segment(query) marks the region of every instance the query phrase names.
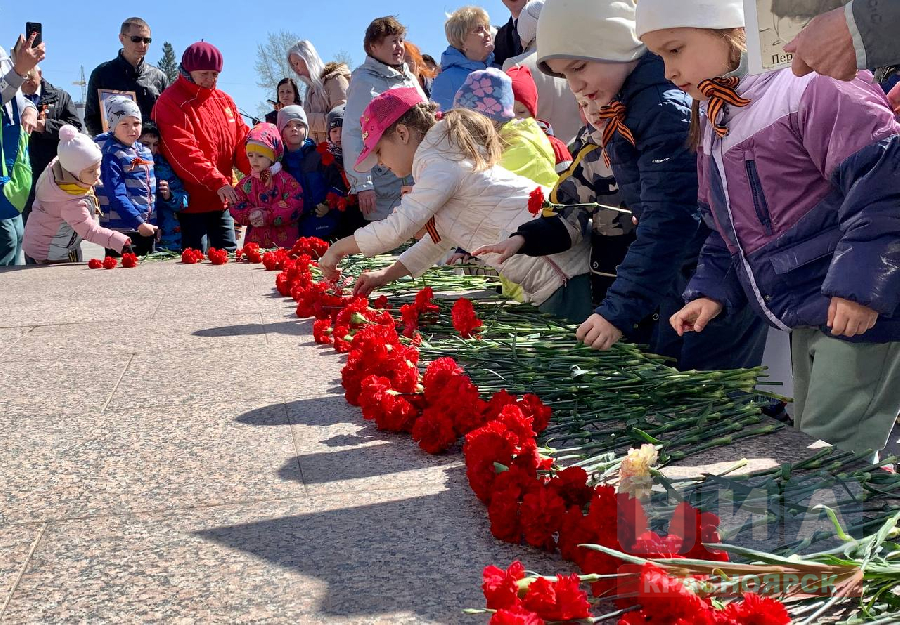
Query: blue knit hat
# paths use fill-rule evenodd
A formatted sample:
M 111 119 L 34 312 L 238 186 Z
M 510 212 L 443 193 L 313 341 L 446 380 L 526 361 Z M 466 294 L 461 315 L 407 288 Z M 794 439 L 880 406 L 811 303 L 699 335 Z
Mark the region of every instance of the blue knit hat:
M 454 108 L 464 108 L 476 111 L 496 121 L 505 122 L 514 119 L 514 96 L 511 78 L 499 69 L 492 68 L 477 70 L 470 73 L 456 94 L 454 100 Z

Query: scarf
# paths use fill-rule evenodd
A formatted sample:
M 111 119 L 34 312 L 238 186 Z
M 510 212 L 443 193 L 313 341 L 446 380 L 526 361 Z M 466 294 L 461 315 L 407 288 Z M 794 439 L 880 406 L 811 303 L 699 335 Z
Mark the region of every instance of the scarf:
M 607 105 L 602 107 L 598 115 L 602 119 L 608 121 L 602 133 L 601 142 L 604 161 L 607 167 L 611 167 L 607 151 L 607 146 L 617 132 L 634 146 L 636 143 L 632 132 L 624 123 L 626 118 L 627 110 L 624 104 L 618 101 L 614 101 Z
M 57 161 L 54 165 L 52 171 L 54 179 L 59 189 L 69 195 L 76 196 L 93 195 L 93 188 L 86 188 L 75 175 L 63 169 L 62 165 Z

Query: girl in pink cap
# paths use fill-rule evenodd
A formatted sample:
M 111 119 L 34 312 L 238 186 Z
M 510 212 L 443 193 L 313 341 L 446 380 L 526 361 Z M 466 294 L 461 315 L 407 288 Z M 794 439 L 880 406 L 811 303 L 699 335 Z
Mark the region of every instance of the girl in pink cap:
M 505 240 L 533 216 L 527 208 L 536 184 L 499 166 L 502 145 L 492 122 L 481 114 L 467 109 L 453 109 L 437 120 L 435 104 L 426 103 L 416 88 L 398 88 L 383 93 L 369 104 L 361 119 L 364 148 L 355 166 L 358 171 L 366 171 L 378 162 L 399 177 L 413 175 L 417 183 L 385 220 L 374 222 L 334 244 L 319 263 L 327 278 L 336 277 L 338 264 L 343 257 L 357 252 L 369 256 L 390 252 L 418 233 L 423 237 L 389 268 L 361 275 L 353 291 L 365 296 L 375 289 L 406 275 L 419 277 L 456 247 L 473 250 Z M 576 322 L 584 321 L 591 312 L 588 247 L 584 242 L 564 252 L 542 257 L 518 254 L 500 262 L 498 254 L 485 254 L 482 259 L 506 278 L 522 286 L 527 301 L 546 311 Z
M 282 168 L 280 161 L 284 154 L 284 145 L 275 125 L 268 123 L 261 123 L 253 128 L 248 134 L 245 146 L 247 157 L 250 164 L 251 174 L 243 178 L 235 188 L 237 201 L 230 209 L 236 223 L 249 227 L 245 238 L 246 242 L 258 243 L 262 248 L 289 247 L 297 240 L 297 224 L 303 211 L 303 192 L 300 184 Z

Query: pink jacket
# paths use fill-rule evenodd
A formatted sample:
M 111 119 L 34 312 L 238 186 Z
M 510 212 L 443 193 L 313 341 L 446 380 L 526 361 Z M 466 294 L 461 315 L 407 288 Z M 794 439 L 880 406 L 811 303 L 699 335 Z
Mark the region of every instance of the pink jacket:
M 128 239 L 126 235 L 100 226 L 94 213 L 95 204 L 90 196 L 68 194 L 57 186 L 54 175 L 58 159 L 54 158 L 41 175 L 36 186 L 34 206 L 26 225 L 22 247 L 26 255 L 39 262 L 76 262 L 81 260 L 80 242 L 86 240 L 101 246 L 121 252 Z
M 237 203 L 230 210 L 236 222 L 241 225 L 250 226 L 244 241 L 258 243 L 262 248 L 291 247 L 299 236 L 297 224 L 303 212 L 303 193 L 301 185 L 289 174 L 281 169 L 279 162 L 271 168 L 272 176 L 268 184 L 253 176 L 246 176 L 236 185 Z M 253 226 L 251 216 L 255 213 L 260 213 L 263 220 L 263 226 Z

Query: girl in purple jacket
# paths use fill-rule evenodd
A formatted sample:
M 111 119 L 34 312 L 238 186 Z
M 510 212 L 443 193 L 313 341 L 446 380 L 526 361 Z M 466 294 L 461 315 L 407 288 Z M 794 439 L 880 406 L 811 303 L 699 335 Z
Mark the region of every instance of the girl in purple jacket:
M 742 1 L 642 0 L 637 4 L 637 36 L 665 60 L 667 77 L 695 99 L 692 140 L 697 148 L 701 212 L 713 230 L 700 254 L 699 267 L 684 296 L 689 303 L 670 320 L 678 333 L 701 332 L 714 316 L 750 303 L 773 327 L 792 332 L 795 393 L 795 425 L 805 433 L 853 452 L 883 449 L 900 408 L 900 128 L 881 91 L 867 73 L 847 83 L 814 74 L 797 79 L 788 69 L 755 76 L 746 75 Z

